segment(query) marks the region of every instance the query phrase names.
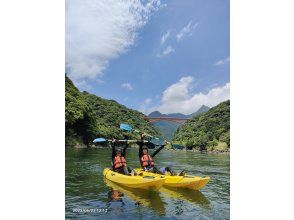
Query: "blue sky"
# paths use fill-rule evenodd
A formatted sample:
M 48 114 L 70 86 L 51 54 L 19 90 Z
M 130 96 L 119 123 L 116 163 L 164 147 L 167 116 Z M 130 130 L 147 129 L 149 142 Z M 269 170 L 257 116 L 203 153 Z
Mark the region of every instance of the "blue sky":
M 179 112 L 187 114 L 194 112 L 203 104 L 212 107 L 222 101 L 229 99 L 230 86 L 229 82 L 230 70 L 230 33 L 229 0 L 207 0 L 133 1 L 125 0 L 121 1 L 97 0 L 68 0 L 66 6 L 66 72 L 80 90 L 85 90 L 107 99 L 113 99 L 126 106 L 147 113 L 156 110 L 166 113 Z

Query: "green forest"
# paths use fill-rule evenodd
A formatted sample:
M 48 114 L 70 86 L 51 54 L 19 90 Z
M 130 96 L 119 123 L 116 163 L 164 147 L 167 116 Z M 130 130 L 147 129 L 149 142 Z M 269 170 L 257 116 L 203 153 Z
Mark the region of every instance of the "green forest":
M 194 117 L 178 128 L 174 136 L 173 142 L 186 146 L 188 149 L 192 149 L 192 148 L 200 150 L 217 151 L 228 151 L 230 147 L 230 100 L 226 100 L 228 101 L 223 102 L 212 108 L 208 111 L 199 115 Z
M 115 138 L 124 138 L 126 135 L 130 138 L 138 138 L 138 135 L 131 133 L 123 133 L 119 128 L 119 123 L 127 123 L 140 130 L 148 133 L 152 135 L 161 136 L 160 131 L 152 124 L 148 120 L 144 118 L 144 114 L 138 111 L 130 109 L 120 104 L 113 100 L 107 100 L 86 92 L 80 92 L 69 78 L 65 75 L 65 145 L 68 146 L 91 145 L 93 140 L 98 137 L 103 137 L 107 139 L 114 137 Z
M 160 130 L 146 119 L 144 114 L 138 111 L 130 109 L 120 104 L 113 100 L 104 99 L 84 91 L 80 92 L 66 75 L 65 78 L 65 146 L 78 146 L 83 145 L 90 146 L 94 138 L 101 137 L 108 139 L 113 137 L 119 139 L 127 137 L 131 139 L 139 136 L 133 133 L 125 133 L 119 129 L 120 123 L 126 123 L 131 125 L 135 128 L 155 136 L 162 136 Z M 212 108 L 208 111 L 195 116 L 177 129 L 174 135 L 173 143 L 183 145 L 190 149 L 214 151 L 228 151 L 230 147 L 230 101 L 228 100 Z

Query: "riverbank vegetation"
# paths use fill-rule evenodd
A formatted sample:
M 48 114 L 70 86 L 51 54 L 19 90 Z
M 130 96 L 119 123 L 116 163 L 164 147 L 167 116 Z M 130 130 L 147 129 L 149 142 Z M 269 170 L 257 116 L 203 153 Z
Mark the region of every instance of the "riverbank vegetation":
M 174 136 L 173 142 L 183 145 L 188 149 L 204 150 L 213 151 L 229 151 L 230 147 L 230 99 L 212 108 L 207 112 L 194 117 L 178 128 Z
M 130 124 L 135 128 L 155 136 L 161 136 L 159 129 L 147 120 L 144 114 L 135 110 L 129 109 L 113 100 L 107 100 L 86 92 L 80 92 L 69 78 L 65 75 L 65 142 L 66 146 L 88 146 L 92 144 L 92 140 L 98 137 L 102 137 L 109 139 L 113 137 L 119 139 L 127 137 L 131 139 L 133 138 L 137 139 L 139 135 L 132 133 L 123 133 L 119 128 L 119 123 L 126 123 Z M 230 145 L 230 101 L 228 100 L 212 108 L 208 111 L 194 117 L 178 128 L 174 136 L 173 143 L 182 145 L 189 149 L 215 151 L 229 151 Z
M 69 78 L 65 75 L 65 146 L 77 146 L 84 145 L 88 146 L 92 144 L 93 138 L 102 137 L 109 139 L 113 137 L 118 139 L 125 138 L 126 135 L 129 138 L 138 138 L 138 135 L 131 133 L 123 133 L 119 128 L 119 123 L 127 123 L 142 131 L 146 132 L 152 135 L 160 136 L 161 134 L 159 130 L 145 118 L 143 113 L 135 110 L 129 109 L 113 100 L 107 100 L 86 92 L 80 92 Z

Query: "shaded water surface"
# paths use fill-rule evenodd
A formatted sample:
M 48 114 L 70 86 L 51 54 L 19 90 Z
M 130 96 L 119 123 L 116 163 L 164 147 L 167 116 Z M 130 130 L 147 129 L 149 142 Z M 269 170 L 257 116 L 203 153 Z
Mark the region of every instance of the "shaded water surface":
M 172 165 L 176 171 L 184 170 L 189 171 L 189 174 L 203 176 L 210 176 L 211 180 L 206 187 L 201 190 L 201 192 L 187 189 L 178 189 L 162 187 L 158 192 L 153 191 L 137 190 L 122 187 L 104 179 L 103 174 L 103 169 L 110 166 L 110 157 L 111 153 L 110 149 L 71 149 L 67 148 L 65 162 L 66 167 L 65 178 L 65 188 L 66 218 L 71 219 L 144 219 L 229 219 L 229 212 L 230 204 L 229 197 L 230 193 L 229 176 L 230 172 L 229 167 L 229 155 L 198 153 L 186 151 L 162 151 L 156 156 L 155 160 L 159 166 L 163 166 Z M 136 148 L 128 149 L 127 160 L 130 167 L 139 167 L 138 152 Z

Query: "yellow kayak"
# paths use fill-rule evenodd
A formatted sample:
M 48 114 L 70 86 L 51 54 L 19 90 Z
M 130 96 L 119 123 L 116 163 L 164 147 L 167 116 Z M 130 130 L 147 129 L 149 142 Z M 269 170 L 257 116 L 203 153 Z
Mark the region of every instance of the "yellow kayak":
M 173 187 L 184 188 L 188 188 L 196 190 L 200 190 L 201 189 L 210 181 L 210 177 L 203 177 L 187 175 L 181 176 L 171 176 L 170 174 L 166 174 L 168 175 L 165 175 L 165 181 L 164 186 Z M 136 170 L 138 174 L 139 175 L 146 176 L 161 177 L 162 175 L 150 172 L 147 172 L 140 168 L 137 168 Z
M 121 174 L 113 171 L 108 168 L 105 168 L 103 172 L 104 177 L 109 180 L 114 182 L 120 185 L 131 188 L 148 189 L 153 189 L 157 190 L 164 184 L 165 180 L 164 176 L 159 175 L 157 176 L 130 176 Z

